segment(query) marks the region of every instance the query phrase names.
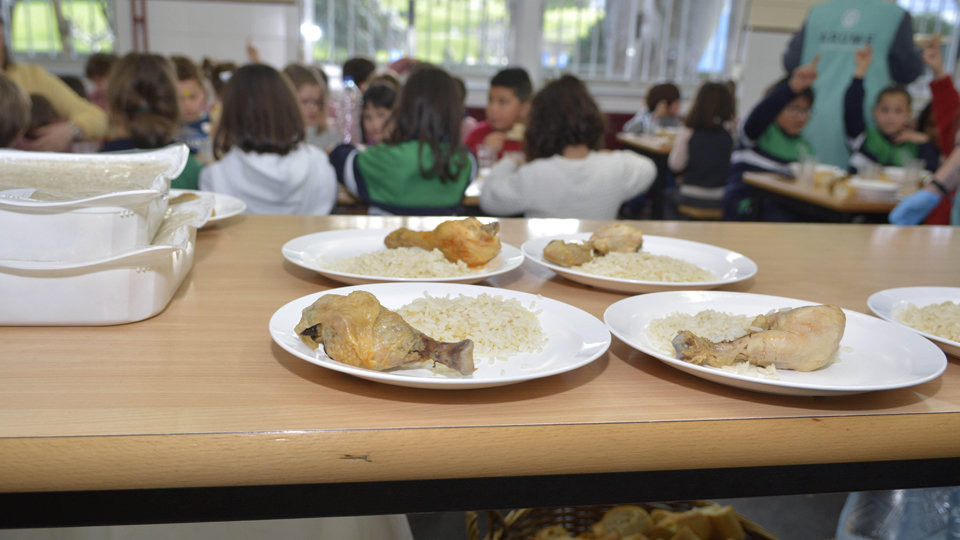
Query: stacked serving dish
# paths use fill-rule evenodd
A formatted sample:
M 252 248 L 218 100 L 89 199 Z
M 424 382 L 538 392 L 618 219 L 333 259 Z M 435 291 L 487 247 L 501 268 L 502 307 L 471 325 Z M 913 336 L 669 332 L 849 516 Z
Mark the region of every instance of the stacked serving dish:
M 171 180 L 181 174 L 189 152 L 185 145 L 175 145 L 156 150 L 118 154 L 70 154 L 0 150 L 0 293 L 0 325 L 103 325 L 138 321 L 159 313 L 167 304 L 192 266 L 196 229 L 208 218 L 214 201 L 206 197 L 171 207 L 168 203 Z

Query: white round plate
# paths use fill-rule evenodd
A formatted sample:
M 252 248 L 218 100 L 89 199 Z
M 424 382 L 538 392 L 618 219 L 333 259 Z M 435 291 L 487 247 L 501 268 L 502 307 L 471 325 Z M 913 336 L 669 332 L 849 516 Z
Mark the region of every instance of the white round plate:
M 658 236 L 644 235 L 642 250 L 652 254 L 669 256 L 689 262 L 711 271 L 719 277 L 716 281 L 680 282 L 649 281 L 607 277 L 583 272 L 570 267 L 563 267 L 546 261 L 543 257 L 543 248 L 552 240 L 558 239 L 568 242 L 582 242 L 588 240 L 592 233 L 578 233 L 532 239 L 522 244 L 522 250 L 525 256 L 535 263 L 545 267 L 566 278 L 579 283 L 610 290 L 633 293 L 680 290 L 697 290 L 708 289 L 748 279 L 757 273 L 758 268 L 755 262 L 739 253 L 711 245 L 687 240 Z
M 227 219 L 236 215 L 243 213 L 246 208 L 246 203 L 240 199 L 229 195 L 205 191 L 180 189 L 170 189 L 170 199 L 188 192 L 192 193 L 209 195 L 214 198 L 214 212 L 207 221 L 207 224 Z
M 292 354 L 314 364 L 369 380 L 400 386 L 434 389 L 468 389 L 501 386 L 554 375 L 570 371 L 590 363 L 606 351 L 611 341 L 610 333 L 600 320 L 576 307 L 554 300 L 522 292 L 472 285 L 432 283 L 381 283 L 339 288 L 305 296 L 288 303 L 275 312 L 269 323 L 270 334 L 276 343 Z M 472 375 L 460 377 L 439 375 L 427 368 L 394 370 L 387 372 L 359 368 L 335 361 L 326 355 L 321 346 L 316 352 L 301 341 L 293 329 L 301 319 L 303 310 L 325 294 L 337 294 L 346 295 L 355 290 L 364 290 L 374 294 L 385 307 L 395 310 L 428 293 L 432 296 L 462 296 L 474 297 L 484 294 L 519 300 L 526 308 L 539 312 L 538 317 L 541 325 L 549 340 L 545 347 L 540 353 L 523 353 L 513 357 L 491 363 L 486 359 L 475 356 L 476 370 Z
M 422 278 L 411 278 L 357 274 L 342 272 L 324 267 L 324 261 L 361 255 L 386 249 L 383 239 L 395 229 L 346 229 L 315 233 L 295 238 L 287 242 L 282 248 L 282 255 L 291 263 L 317 272 L 331 279 L 348 284 L 358 284 L 387 282 L 477 283 L 487 278 L 508 272 L 520 266 L 523 261 L 523 254 L 515 247 L 502 242 L 500 253 L 475 273 L 452 277 Z
M 695 365 L 675 358 L 673 354 L 659 349 L 647 334 L 647 328 L 651 321 L 676 313 L 694 314 L 709 309 L 736 315 L 758 315 L 777 309 L 799 307 L 816 303 L 783 297 L 721 291 L 684 291 L 657 293 L 631 297 L 612 304 L 605 312 L 604 319 L 611 332 L 628 345 L 685 372 L 715 382 L 748 390 L 785 395 L 818 396 L 849 394 L 906 387 L 928 382 L 941 375 L 948 364 L 944 353 L 928 340 L 905 328 L 868 315 L 844 309 L 846 325 L 836 360 L 822 369 L 810 372 L 779 369 L 775 378 L 762 378 L 732 373 L 716 368 Z
M 922 307 L 932 304 L 937 304 L 949 301 L 960 303 L 960 288 L 952 287 L 906 287 L 883 290 L 872 294 L 868 299 L 868 307 L 878 316 L 886 320 L 903 326 L 935 342 L 948 354 L 960 358 L 960 343 L 915 329 L 896 320 L 893 315 L 900 302 L 911 303 L 918 307 Z

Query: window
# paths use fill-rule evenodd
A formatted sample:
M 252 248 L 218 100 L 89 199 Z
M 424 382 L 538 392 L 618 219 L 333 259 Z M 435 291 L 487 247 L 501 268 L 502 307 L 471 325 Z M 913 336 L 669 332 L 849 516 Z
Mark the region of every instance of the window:
M 308 60 L 339 64 L 351 56 L 367 56 L 382 64 L 410 55 L 461 73 L 490 73 L 516 60 L 517 37 L 531 28 L 512 18 L 511 12 L 531 10 L 541 18 L 540 65 L 543 75 L 552 76 L 568 71 L 587 79 L 621 81 L 635 84 L 667 79 L 695 84 L 705 76 L 729 76 L 741 50 L 740 43 L 750 0 L 488 0 L 311 0 L 304 8 L 304 36 Z
M 367 56 L 379 63 L 388 63 L 407 56 L 452 68 L 469 69 L 473 67 L 498 66 L 506 64 L 506 38 L 509 20 L 506 0 L 360 0 L 345 2 L 334 0 L 312 0 L 305 4 L 303 35 L 307 42 L 307 60 L 341 64 L 351 56 Z
M 706 75 L 728 76 L 739 52 L 739 44 L 747 10 L 747 0 L 731 0 L 704 2 L 693 0 L 545 0 L 543 25 L 543 54 L 542 67 L 553 75 L 563 71 L 571 71 L 583 77 L 644 83 L 659 80 L 696 83 Z
M 956 71 L 960 40 L 960 26 L 958 22 L 960 14 L 956 0 L 897 0 L 899 5 L 910 12 L 913 20 L 915 39 L 918 43 L 925 41 L 934 35 L 941 35 L 941 48 L 943 55 L 944 70 L 948 73 L 953 74 L 957 82 Z M 928 70 L 909 86 L 910 93 L 917 97 L 922 98 L 929 97 L 929 83 L 932 77 Z
M 57 3 L 47 0 L 3 0 L 3 7 L 11 47 L 14 52 L 29 55 L 69 56 L 90 54 L 95 52 L 112 50 L 114 45 L 114 30 L 112 24 L 112 4 L 106 0 L 62 0 Z

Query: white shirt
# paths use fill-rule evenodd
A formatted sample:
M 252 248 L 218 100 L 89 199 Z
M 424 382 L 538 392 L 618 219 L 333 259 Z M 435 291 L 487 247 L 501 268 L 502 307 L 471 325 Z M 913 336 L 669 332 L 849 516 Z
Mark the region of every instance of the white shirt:
M 632 151 L 592 151 L 584 159 L 570 159 L 558 155 L 534 160 L 521 166 L 509 159 L 502 159 L 492 167 L 481 188 L 480 207 L 483 212 L 495 215 L 523 214 L 527 217 L 548 217 L 615 220 L 622 204 L 649 189 L 656 176 L 656 167 L 651 160 Z
M 326 153 L 309 144 L 302 143 L 286 155 L 249 153 L 234 147 L 220 160 L 204 168 L 200 174 L 199 186 L 201 190 L 230 195 L 243 200 L 247 205 L 246 212 L 256 214 L 303 214 L 324 215 L 330 213 L 336 201 L 338 188 L 335 173 Z

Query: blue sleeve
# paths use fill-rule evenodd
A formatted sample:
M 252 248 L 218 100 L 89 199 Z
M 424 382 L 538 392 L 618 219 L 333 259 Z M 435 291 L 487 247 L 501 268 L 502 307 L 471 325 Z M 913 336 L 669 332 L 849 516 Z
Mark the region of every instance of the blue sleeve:
M 905 13 L 902 19 L 888 54 L 889 71 L 892 79 L 897 83 L 906 85 L 912 82 L 922 74 L 925 68 L 921 52 L 917 49 L 913 37 L 913 24 L 910 13 Z
M 802 59 L 802 54 L 804 42 L 805 28 L 805 23 L 792 37 L 782 57 L 783 66 L 786 72 L 790 73 L 799 66 Z
M 846 134 L 849 139 L 854 139 L 864 132 L 866 128 L 863 114 L 864 90 L 862 79 L 854 78 L 851 82 L 846 91 L 844 98 L 844 122 Z
M 344 186 L 350 193 L 364 201 L 369 202 L 369 195 L 363 178 L 358 166 L 358 158 L 360 151 L 356 147 L 351 144 L 339 144 L 330 152 L 329 159 L 331 164 L 335 170 L 338 182 Z
M 742 128 L 743 135 L 747 137 L 750 141 L 754 141 L 760 137 L 770 124 L 774 122 L 777 116 L 796 95 L 788 85 L 786 81 L 777 86 L 755 106 L 746 119 Z

